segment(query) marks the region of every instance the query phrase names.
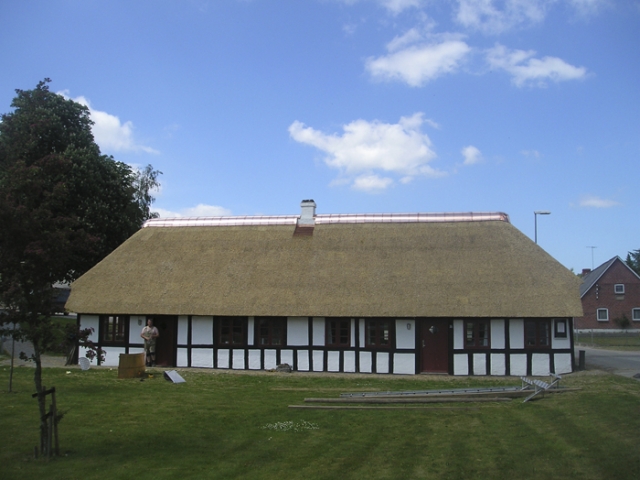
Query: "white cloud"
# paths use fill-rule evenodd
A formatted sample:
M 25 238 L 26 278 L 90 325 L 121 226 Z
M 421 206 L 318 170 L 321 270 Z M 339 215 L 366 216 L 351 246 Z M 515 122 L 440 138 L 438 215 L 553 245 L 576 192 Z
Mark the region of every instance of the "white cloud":
M 384 7 L 392 13 L 396 15 L 409 8 L 419 8 L 424 3 L 423 0 L 378 0 Z
M 394 182 L 390 175 L 401 176 L 400 181 L 406 183 L 416 176 L 438 177 L 445 174 L 428 165 L 436 156 L 428 136 L 422 133 L 420 127 L 425 121 L 421 112 L 408 117 L 402 117 L 398 123 L 392 124 L 376 121 L 356 120 L 344 126 L 342 135 L 334 134 L 327 134 L 309 127 L 298 121 L 293 122 L 289 128 L 290 135 L 295 141 L 315 147 L 326 154 L 324 161 L 326 165 L 339 171 L 342 178 L 337 184 L 348 180 L 352 187 L 364 191 L 378 191 L 390 187 Z M 385 177 L 380 176 L 375 172 L 385 172 Z
M 386 177 L 381 177 L 375 174 L 366 174 L 360 176 L 355 179 L 352 185 L 353 189 L 362 191 L 370 193 L 374 193 L 383 191 L 393 184 L 393 179 Z
M 541 155 L 539 151 L 535 150 L 524 150 L 520 153 L 524 156 L 529 157 L 540 158 Z
M 579 205 L 580 207 L 601 208 L 609 208 L 620 205 L 619 203 L 613 200 L 605 199 L 595 196 L 585 196 L 580 199 Z
M 182 210 L 179 212 L 172 211 L 160 208 L 151 209 L 159 214 L 160 218 L 194 217 L 224 216 L 232 215 L 230 210 L 220 206 L 201 204 L 199 204 L 195 207 L 187 208 Z
M 464 158 L 463 165 L 472 165 L 477 163 L 482 160 L 482 155 L 479 149 L 474 146 L 470 145 L 463 148 L 461 152 Z
M 595 14 L 603 7 L 608 3 L 608 0 L 567 0 L 581 15 L 587 16 Z
M 401 36 L 393 39 L 387 46 L 388 54 L 375 58 L 371 57 L 366 62 L 365 68 L 375 78 L 386 80 L 399 80 L 417 88 L 442 75 L 455 72 L 470 52 L 471 48 L 461 39 L 453 37 L 446 38 L 438 42 L 428 42 L 422 34 L 416 29 L 411 29 Z
M 425 2 L 425 0 L 372 0 L 376 3 L 380 5 L 386 9 L 394 15 L 398 14 L 409 8 L 418 8 L 422 6 Z M 350 6 L 351 5 L 356 3 L 360 0 L 338 0 Z
M 106 112 L 93 109 L 90 104 L 89 100 L 82 96 L 73 98 L 74 101 L 83 105 L 89 109 L 91 118 L 95 124 L 92 127 L 92 131 L 95 141 L 100 147 L 100 149 L 109 152 L 122 152 L 126 151 L 141 152 L 155 154 L 160 153 L 151 147 L 140 144 L 134 138 L 134 128 L 133 124 L 130 120 L 122 124 L 119 118 Z M 68 98 L 68 91 L 58 92 L 58 93 Z
M 465 27 L 491 34 L 497 34 L 508 30 L 518 25 L 541 22 L 545 18 L 547 9 L 556 0 L 457 0 L 458 6 L 455 16 L 456 21 Z
M 547 80 L 551 80 L 555 82 L 582 79 L 588 74 L 584 67 L 575 67 L 556 57 L 533 58 L 536 52 L 532 50 L 527 51 L 521 50 L 510 50 L 499 44 L 487 51 L 487 61 L 491 67 L 504 70 L 512 75 L 512 82 L 519 87 L 529 84 L 544 86 Z

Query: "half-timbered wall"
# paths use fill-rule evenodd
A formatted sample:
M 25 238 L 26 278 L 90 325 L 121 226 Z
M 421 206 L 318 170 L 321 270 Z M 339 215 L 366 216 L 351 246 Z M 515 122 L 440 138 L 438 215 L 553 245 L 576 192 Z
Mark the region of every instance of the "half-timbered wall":
M 277 365 L 287 363 L 296 371 L 324 372 L 417 374 L 420 370 L 420 352 L 417 333 L 424 322 L 420 319 L 386 319 L 390 328 L 386 345 L 370 346 L 367 339 L 367 319 L 359 318 L 337 319 L 318 317 L 289 317 L 283 320 L 286 324 L 284 342 L 279 345 L 260 345 L 256 335 L 256 317 L 178 316 L 177 321 L 175 367 L 184 367 L 257 370 L 275 369 Z M 549 345 L 526 345 L 541 339 L 526 333 L 526 323 L 531 319 L 450 319 L 449 374 L 457 375 L 547 375 L 552 372 L 565 373 L 572 371 L 573 350 L 571 319 L 534 319 L 548 324 Z M 95 329 L 90 339 L 106 351 L 105 366 L 118 366 L 120 353 L 143 353 L 143 343 L 139 333 L 145 324 L 145 316 L 126 316 L 126 341 L 119 345 L 107 344 L 102 341 L 100 315 L 82 315 L 79 320 L 81 327 Z M 219 338 L 220 324 L 223 318 L 243 319 L 245 329 L 242 344 L 222 345 Z M 483 344 L 470 347 L 465 328 L 473 329 L 466 324 L 479 321 L 490 327 Z M 344 345 L 329 345 L 327 329 L 330 321 L 341 321 Z M 80 348 L 79 355 L 84 356 L 85 352 Z

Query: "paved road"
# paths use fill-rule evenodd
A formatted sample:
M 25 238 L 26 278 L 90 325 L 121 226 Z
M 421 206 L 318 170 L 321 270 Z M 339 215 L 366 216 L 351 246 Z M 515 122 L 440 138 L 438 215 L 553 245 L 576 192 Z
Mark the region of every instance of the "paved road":
M 576 355 L 579 350 L 585 350 L 585 359 L 587 367 L 598 368 L 620 375 L 628 377 L 640 376 L 640 351 L 616 351 L 612 350 L 596 349 L 585 347 L 576 347 Z

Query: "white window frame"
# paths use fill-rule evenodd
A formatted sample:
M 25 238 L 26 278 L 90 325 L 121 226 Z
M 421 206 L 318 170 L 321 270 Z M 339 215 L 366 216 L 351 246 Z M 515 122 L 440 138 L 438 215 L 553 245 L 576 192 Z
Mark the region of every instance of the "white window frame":
M 605 322 L 609 321 L 609 316 L 608 309 L 606 308 L 598 308 L 596 313 L 596 317 L 598 322 Z M 600 313 L 603 312 L 606 314 L 606 318 L 600 318 Z
M 625 292 L 625 285 L 623 284 L 615 284 L 614 287 L 614 293 L 617 295 L 623 295 Z
M 633 308 L 631 318 L 632 316 L 632 321 L 640 321 L 640 308 Z

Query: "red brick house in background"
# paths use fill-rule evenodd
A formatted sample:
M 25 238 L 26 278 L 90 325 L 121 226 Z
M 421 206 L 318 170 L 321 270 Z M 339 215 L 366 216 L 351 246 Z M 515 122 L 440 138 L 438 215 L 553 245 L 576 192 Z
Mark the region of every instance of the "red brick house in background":
M 640 329 L 640 277 L 617 255 L 592 271 L 588 269 L 583 270 L 583 282 L 580 288 L 580 292 L 583 308 L 584 316 L 573 319 L 575 328 L 580 331 L 605 330 Z

